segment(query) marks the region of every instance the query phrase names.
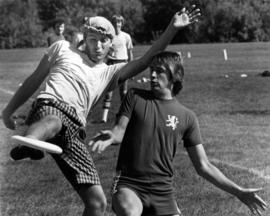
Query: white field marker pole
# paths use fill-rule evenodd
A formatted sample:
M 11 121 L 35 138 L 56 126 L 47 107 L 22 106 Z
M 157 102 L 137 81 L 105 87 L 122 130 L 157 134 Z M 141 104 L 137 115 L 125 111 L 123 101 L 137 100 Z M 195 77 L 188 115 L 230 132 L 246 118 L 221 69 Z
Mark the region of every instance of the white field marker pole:
M 226 62 L 228 60 L 227 51 L 226 49 L 223 49 L 224 59 Z

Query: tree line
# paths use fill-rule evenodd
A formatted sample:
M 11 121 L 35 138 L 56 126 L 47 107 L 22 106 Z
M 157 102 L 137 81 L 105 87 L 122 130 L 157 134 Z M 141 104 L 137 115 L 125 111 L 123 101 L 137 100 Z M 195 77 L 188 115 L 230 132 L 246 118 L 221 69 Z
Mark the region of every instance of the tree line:
M 84 17 L 89 16 L 101 15 L 110 19 L 114 13 L 120 14 L 124 16 L 126 20 L 124 30 L 130 33 L 135 43 L 145 44 L 154 40 L 163 32 L 174 13 L 183 7 L 190 7 L 193 3 L 202 9 L 202 15 L 199 25 L 193 25 L 183 31 L 179 32 L 174 39 L 173 43 L 200 43 L 223 42 L 238 42 L 269 41 L 270 37 L 270 0 L 196 0 L 192 1 L 182 0 L 83 0 L 5 0 L 0 2 L 0 48 L 4 49 L 30 47 L 40 47 L 47 46 L 46 41 L 47 37 L 52 30 L 54 20 L 61 18 L 65 20 L 66 24 L 65 36 L 70 41 L 74 32 L 79 31 Z

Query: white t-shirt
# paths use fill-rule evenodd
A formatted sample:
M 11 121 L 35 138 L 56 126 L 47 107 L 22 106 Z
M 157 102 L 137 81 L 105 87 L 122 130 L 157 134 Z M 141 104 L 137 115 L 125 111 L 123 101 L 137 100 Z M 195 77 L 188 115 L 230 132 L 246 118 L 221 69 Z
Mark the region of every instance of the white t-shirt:
M 117 36 L 116 34 L 112 42 L 112 47 L 110 55 L 109 53 L 109 58 L 111 59 L 124 60 L 128 60 L 128 50 L 133 49 L 132 39 L 128 33 L 121 31 Z
M 98 101 L 104 92 L 111 90 L 117 87 L 119 73 L 118 73 L 125 63 L 116 64 L 108 66 L 105 63 L 97 65 L 93 62 L 83 53 L 70 44 L 68 41 L 59 41 L 54 44 L 47 50 L 46 54 L 48 57 L 51 69 L 45 84 L 45 89 L 40 92 L 37 98 L 53 98 L 65 103 L 75 108 L 78 116 L 85 126 L 87 116 L 90 110 Z

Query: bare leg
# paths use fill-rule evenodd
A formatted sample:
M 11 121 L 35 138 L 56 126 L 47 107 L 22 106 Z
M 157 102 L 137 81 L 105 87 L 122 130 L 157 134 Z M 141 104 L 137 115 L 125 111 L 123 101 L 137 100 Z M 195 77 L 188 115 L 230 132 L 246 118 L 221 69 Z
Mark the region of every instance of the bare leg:
M 112 200 L 112 204 L 115 212 L 117 216 L 128 216 L 130 215 L 135 216 L 139 216 L 141 215 L 143 210 L 143 206 L 141 201 L 139 197 L 137 196 L 135 192 L 127 188 L 120 188 L 113 196 Z
M 107 121 L 109 110 L 110 109 L 113 95 L 113 91 L 109 91 L 111 92 L 107 92 L 105 96 L 103 108 L 102 120 L 100 121 L 104 122 L 108 122 Z
M 25 136 L 29 138 L 36 139 L 44 141 L 52 138 L 59 133 L 62 127 L 62 122 L 57 116 L 51 115 L 45 117 L 39 121 L 34 123 L 30 125 L 26 132 Z M 10 155 L 13 160 L 20 160 L 22 159 L 29 158 L 33 160 L 39 160 L 43 158 L 44 156 L 44 152 L 39 150 L 30 148 L 26 146 L 22 146 L 18 145 L 20 146 L 15 147 L 11 150 Z
M 25 136 L 31 138 L 41 140 L 47 140 L 52 138 L 56 136 L 60 131 L 62 127 L 62 123 L 59 117 L 53 115 L 49 115 L 47 116 L 46 116 L 42 119 L 41 120 L 30 125 L 27 131 Z
M 77 190 L 80 196 L 84 203 L 85 207 L 83 214 L 83 216 L 103 216 L 105 212 L 107 204 L 105 195 L 104 194 L 102 187 L 99 185 L 95 185 L 86 184 L 79 186 L 79 189 Z

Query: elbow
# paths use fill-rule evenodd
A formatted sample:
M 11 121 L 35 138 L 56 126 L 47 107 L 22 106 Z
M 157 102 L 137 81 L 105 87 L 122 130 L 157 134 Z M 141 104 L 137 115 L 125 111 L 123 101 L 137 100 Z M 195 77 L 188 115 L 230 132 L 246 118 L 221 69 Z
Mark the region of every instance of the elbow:
M 195 168 L 198 175 L 202 177 L 205 177 L 207 174 L 209 170 L 211 165 L 210 162 L 202 162 L 204 163 L 200 163 L 200 165 Z

